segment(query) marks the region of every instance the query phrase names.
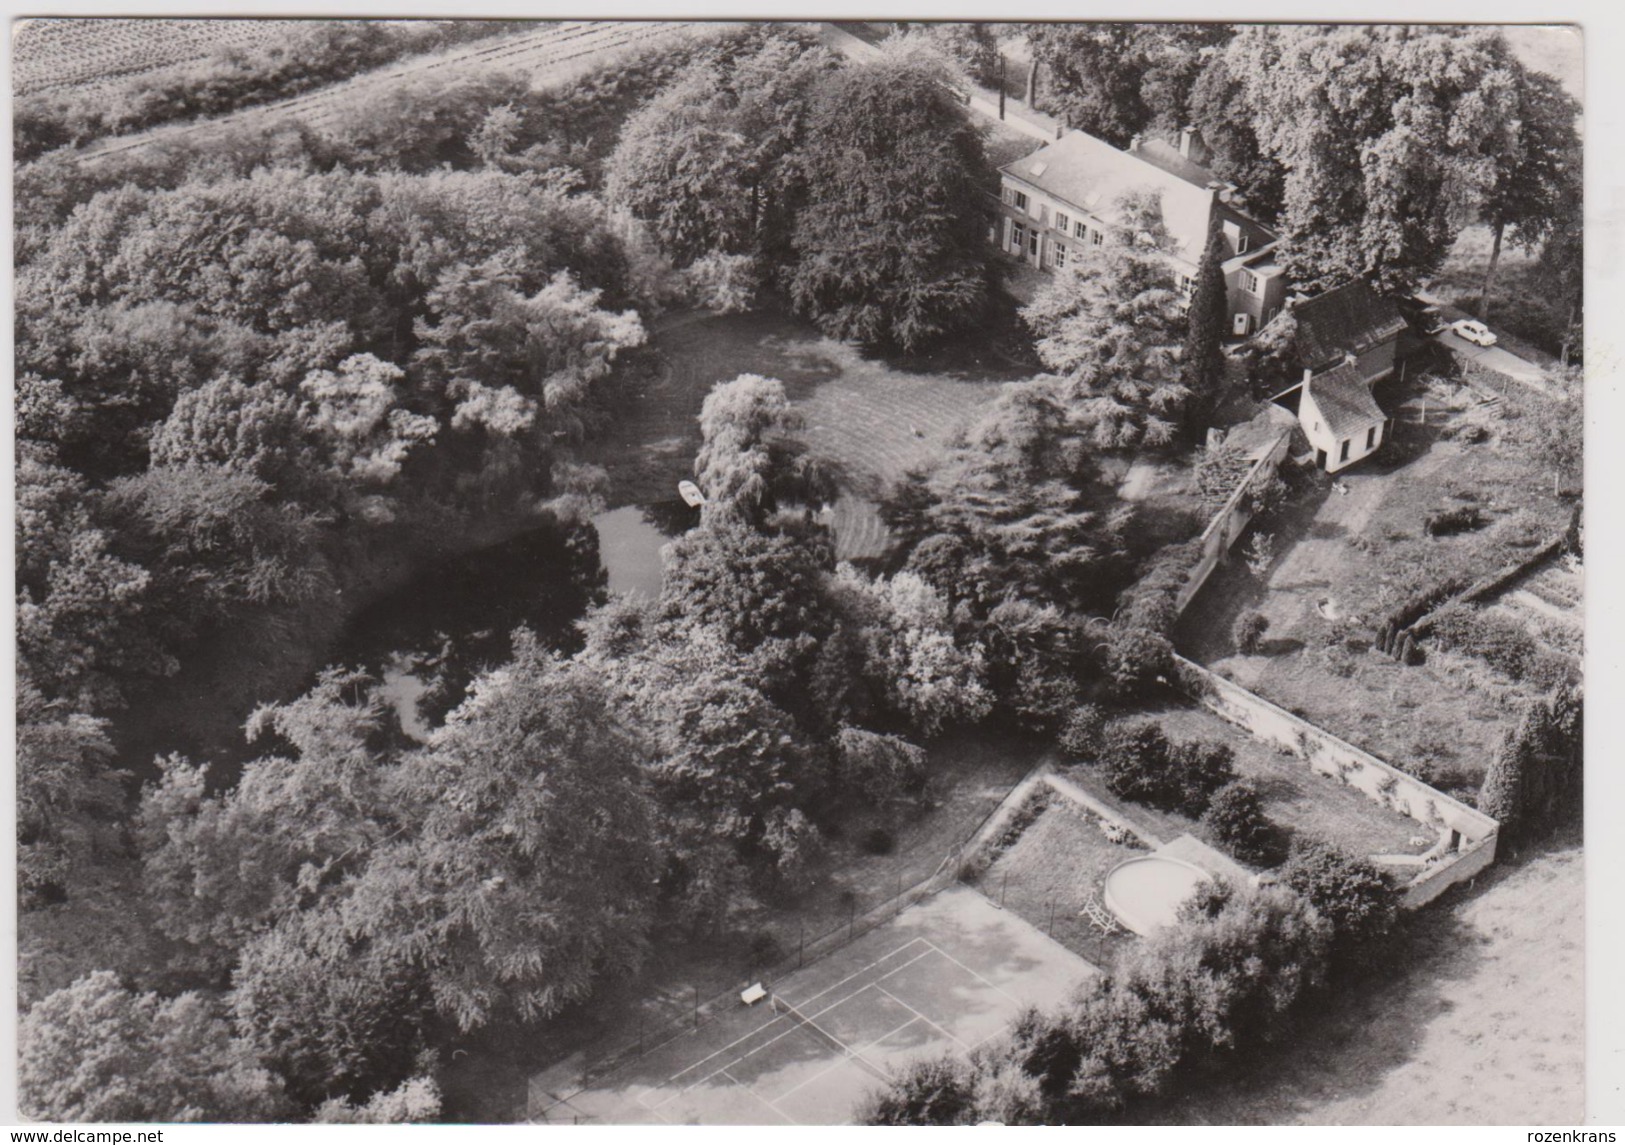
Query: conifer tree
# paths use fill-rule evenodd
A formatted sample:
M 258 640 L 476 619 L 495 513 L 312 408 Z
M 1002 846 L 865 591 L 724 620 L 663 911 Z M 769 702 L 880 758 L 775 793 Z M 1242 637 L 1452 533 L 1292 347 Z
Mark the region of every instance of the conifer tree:
M 1211 218 L 1207 244 L 1202 257 L 1187 315 L 1187 333 L 1183 357 L 1183 382 L 1191 394 L 1186 424 L 1189 432 L 1195 432 L 1217 402 L 1225 376 L 1225 360 L 1222 344 L 1228 313 L 1226 289 L 1222 266 L 1226 253 L 1220 216 L 1216 212 Z

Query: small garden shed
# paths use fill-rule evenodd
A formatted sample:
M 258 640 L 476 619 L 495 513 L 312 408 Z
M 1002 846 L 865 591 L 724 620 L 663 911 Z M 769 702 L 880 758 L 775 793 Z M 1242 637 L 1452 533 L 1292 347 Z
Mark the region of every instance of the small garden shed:
M 1349 362 L 1320 375 L 1305 375 L 1299 407 L 1299 421 L 1315 452 L 1315 465 L 1330 472 L 1335 472 L 1373 453 L 1381 444 L 1387 433 L 1387 418 L 1372 396 L 1370 383 L 1363 378 L 1357 366 Z

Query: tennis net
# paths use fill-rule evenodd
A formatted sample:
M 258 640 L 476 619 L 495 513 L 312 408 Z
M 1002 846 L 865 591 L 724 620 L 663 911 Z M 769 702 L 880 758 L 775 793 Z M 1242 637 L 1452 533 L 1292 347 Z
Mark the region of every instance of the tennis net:
M 815 1037 L 830 1049 L 850 1059 L 882 1083 L 889 1085 L 893 1080 L 891 1074 L 866 1058 L 855 1049 L 835 1037 L 811 1018 L 801 1013 L 798 1009 L 774 993 L 770 998 L 775 1012 L 789 1019 L 793 1025 Z

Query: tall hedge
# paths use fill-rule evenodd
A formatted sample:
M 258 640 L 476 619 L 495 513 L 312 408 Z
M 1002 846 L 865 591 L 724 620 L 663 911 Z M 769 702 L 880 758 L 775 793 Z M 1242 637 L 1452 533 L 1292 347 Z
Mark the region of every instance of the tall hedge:
M 1517 724 L 1506 732 L 1486 774 L 1479 796 L 1479 808 L 1499 821 L 1503 839 L 1527 839 L 1548 828 L 1579 804 L 1583 789 L 1583 694 L 1577 686 L 1564 686 L 1547 699 L 1530 703 Z

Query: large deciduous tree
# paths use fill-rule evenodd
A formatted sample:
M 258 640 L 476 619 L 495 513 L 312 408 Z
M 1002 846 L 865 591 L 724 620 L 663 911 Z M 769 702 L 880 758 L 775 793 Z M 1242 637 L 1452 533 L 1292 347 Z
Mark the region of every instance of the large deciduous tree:
M 291 1111 L 276 1079 L 258 1063 L 254 1049 L 234 1036 L 229 1024 L 210 1001 L 192 992 L 166 1001 L 155 994 L 134 994 L 122 988 L 113 973 L 100 970 L 41 1000 L 21 1020 L 18 1041 L 19 1107 L 30 1116 L 52 1122 L 256 1122 L 282 1119 Z
M 368 942 L 378 959 L 421 967 L 436 1009 L 463 1030 L 475 1029 L 505 1010 L 525 1020 L 546 1016 L 588 996 L 601 977 L 633 973 L 644 959 L 656 873 L 650 807 L 642 769 L 649 747 L 619 718 L 591 667 L 561 663 L 521 629 L 512 661 L 480 678 L 423 750 L 405 758 L 390 783 L 391 800 L 408 830 L 379 844 L 342 902 L 339 920 L 349 934 Z
M 1238 201 L 1259 220 L 1273 223 L 1280 211 L 1284 173 L 1278 161 L 1260 145 L 1246 83 L 1232 69 L 1229 54 L 1221 50 L 1209 55 L 1191 89 L 1187 105 L 1187 122 L 1196 128 L 1209 153 L 1208 164 L 1216 176 L 1238 186 Z
M 898 54 L 831 73 L 818 82 L 798 163 L 804 198 L 792 239 L 797 259 L 787 281 L 794 306 L 834 336 L 910 350 L 967 325 L 987 303 L 989 248 L 983 199 L 990 175 L 979 137 L 948 87 L 944 72 L 923 56 Z
M 1366 276 L 1386 291 L 1406 291 L 1438 268 L 1463 222 L 1495 183 L 1502 157 L 1515 153 L 1522 70 L 1500 32 L 1491 29 L 1388 26 L 1337 27 L 1249 26 L 1226 49 L 1229 72 L 1242 78 L 1259 145 L 1285 168 L 1282 257 L 1296 285 L 1313 292 Z
M 648 223 L 662 249 L 682 266 L 715 255 L 764 255 L 779 259 L 790 225 L 786 160 L 801 143 L 811 90 L 818 77 L 835 66 L 835 58 L 824 48 L 800 42 L 791 34 L 774 34 L 754 50 L 723 61 L 704 54 L 625 122 L 615 151 L 606 162 L 606 194 L 611 201 Z
M 1521 67 L 1516 70 L 1518 113 L 1511 147 L 1495 156 L 1494 180 L 1480 204 L 1480 215 L 1493 229 L 1492 247 L 1479 297 L 1479 318 L 1488 321 L 1492 286 L 1503 244 L 1509 233 L 1514 246 L 1530 251 L 1538 250 L 1557 235 L 1559 249 L 1563 245 L 1561 231 L 1579 215 L 1582 196 L 1582 155 L 1578 127 L 1579 105 L 1553 77 Z
M 715 511 L 736 511 L 755 521 L 770 501 L 775 475 L 773 440 L 801 426 L 801 416 L 791 408 L 782 382 L 753 374 L 743 374 L 731 381 L 715 385 L 703 402 L 699 419 L 703 443 L 695 462 L 695 474 L 702 492 Z

